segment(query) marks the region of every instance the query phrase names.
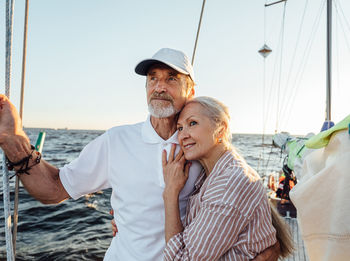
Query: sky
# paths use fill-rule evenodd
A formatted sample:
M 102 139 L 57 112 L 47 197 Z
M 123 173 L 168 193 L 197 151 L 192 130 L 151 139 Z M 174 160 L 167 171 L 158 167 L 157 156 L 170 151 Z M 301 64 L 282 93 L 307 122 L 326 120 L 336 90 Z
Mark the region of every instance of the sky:
M 160 0 L 99 1 L 87 0 L 35 0 L 29 2 L 29 13 L 23 123 L 24 127 L 86 129 L 105 130 L 114 126 L 144 121 L 147 116 L 145 77 L 136 74 L 133 70 L 139 61 L 150 57 L 163 46 L 184 51 L 191 58 L 203 0 L 180 0 L 176 1 Z M 231 115 L 231 130 L 235 133 L 272 133 L 276 131 L 287 131 L 293 134 L 305 135 L 310 132 L 318 133 L 325 118 L 326 46 L 326 18 L 325 0 L 300 1 L 290 0 L 284 3 L 265 8 L 265 0 L 222 0 L 218 1 L 208 0 L 205 6 L 194 65 L 197 96 L 212 96 L 223 102 L 229 107 Z M 350 17 L 350 3 L 346 0 L 334 0 L 333 17 L 333 64 L 332 119 L 337 123 L 350 113 L 350 75 L 350 27 L 343 15 Z M 15 1 L 11 90 L 10 98 L 19 110 L 23 39 L 24 1 Z M 1 1 L 0 42 L 4 43 L 0 51 L 1 68 L 0 73 L 0 92 L 5 93 L 5 1 Z M 257 52 L 266 43 L 273 52 L 265 59 Z M 312 27 L 320 16 L 318 27 Z M 281 42 L 281 28 L 284 28 L 284 36 Z M 284 26 L 282 27 L 284 10 Z

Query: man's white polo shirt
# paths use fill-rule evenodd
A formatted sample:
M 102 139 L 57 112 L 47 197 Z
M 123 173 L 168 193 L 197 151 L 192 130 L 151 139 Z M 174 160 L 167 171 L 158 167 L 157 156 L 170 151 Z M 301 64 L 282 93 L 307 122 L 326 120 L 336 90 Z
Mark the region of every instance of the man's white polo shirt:
M 154 131 L 149 116 L 146 122 L 130 125 L 114 127 L 91 142 L 84 148 L 79 157 L 67 165 L 60 169 L 60 178 L 64 187 L 72 198 L 76 199 L 86 194 L 112 187 L 111 204 L 114 210 L 114 215 L 118 228 L 118 234 L 113 239 L 110 246 L 105 255 L 105 260 L 116 260 L 131 261 L 136 260 L 147 261 L 163 260 L 163 250 L 165 246 L 164 229 L 164 208 L 162 194 L 165 187 L 162 170 L 162 151 L 166 149 L 168 156 L 172 143 L 178 144 L 176 132 L 169 140 L 164 140 Z M 194 183 L 200 173 L 201 165 L 194 161 L 190 169 L 189 180 L 180 195 L 180 207 L 181 217 L 184 218 L 187 200 L 194 188 Z

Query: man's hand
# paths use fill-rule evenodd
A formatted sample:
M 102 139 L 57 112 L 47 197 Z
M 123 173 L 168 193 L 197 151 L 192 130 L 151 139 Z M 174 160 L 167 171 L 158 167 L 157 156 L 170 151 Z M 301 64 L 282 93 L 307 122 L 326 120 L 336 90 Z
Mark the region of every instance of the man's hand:
M 117 226 L 115 222 L 115 221 L 114 217 L 111 221 L 112 229 L 113 237 L 115 237 L 118 232 L 118 230 Z M 110 214 L 113 215 L 114 215 L 114 211 L 112 210 L 110 210 Z
M 10 161 L 15 161 L 27 155 L 31 152 L 29 140 L 24 132 L 22 127 L 22 123 L 19 115 L 15 107 L 9 100 L 5 95 L 0 94 L 0 145 L 5 152 L 7 156 L 12 160 Z M 17 152 L 23 152 L 22 155 L 17 155 L 16 151 Z
M 252 261 L 277 261 L 279 257 L 280 253 L 280 245 L 278 241 L 274 245 L 266 249 L 253 259 Z

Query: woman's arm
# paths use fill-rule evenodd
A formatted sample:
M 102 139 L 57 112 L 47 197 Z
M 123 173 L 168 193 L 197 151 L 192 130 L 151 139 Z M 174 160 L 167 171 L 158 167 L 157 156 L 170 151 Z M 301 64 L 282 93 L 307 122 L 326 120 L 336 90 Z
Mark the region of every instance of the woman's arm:
M 183 227 L 180 215 L 179 204 L 179 193 L 183 188 L 188 178 L 190 164 L 185 164 L 186 162 L 182 151 L 180 151 L 174 159 L 174 156 L 176 145 L 173 144 L 167 161 L 166 152 L 164 149 L 162 156 L 163 173 L 165 185 L 163 196 L 165 211 L 165 237 L 166 243 L 175 235 L 183 231 Z

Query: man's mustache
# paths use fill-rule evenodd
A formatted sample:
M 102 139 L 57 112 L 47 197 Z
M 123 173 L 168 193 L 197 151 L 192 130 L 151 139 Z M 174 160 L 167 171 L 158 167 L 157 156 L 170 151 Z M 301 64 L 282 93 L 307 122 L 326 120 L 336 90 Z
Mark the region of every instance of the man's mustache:
M 172 104 L 174 100 L 173 99 L 170 95 L 166 93 L 162 93 L 154 92 L 155 93 L 151 93 L 153 94 L 151 95 L 149 100 L 152 101 L 154 99 L 160 99 L 158 98 L 165 100 L 170 101 Z

